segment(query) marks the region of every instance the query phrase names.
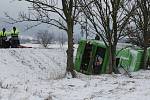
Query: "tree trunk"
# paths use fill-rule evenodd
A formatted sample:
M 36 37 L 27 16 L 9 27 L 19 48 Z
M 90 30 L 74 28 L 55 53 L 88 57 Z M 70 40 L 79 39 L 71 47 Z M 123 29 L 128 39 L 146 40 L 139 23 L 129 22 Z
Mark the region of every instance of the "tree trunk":
M 111 44 L 109 48 L 108 47 L 109 53 L 109 73 L 110 75 L 113 71 L 113 65 L 112 60 L 112 56 L 111 47 L 112 49 Z
M 112 41 L 113 41 L 111 45 L 112 61 L 112 65 L 113 71 L 115 74 L 119 74 L 118 67 L 117 69 L 116 62 L 116 46 L 118 41 L 116 40 L 118 40 L 117 35 L 118 31 L 117 18 L 118 9 L 116 8 L 120 5 L 117 5 L 117 3 L 115 0 L 113 5 L 112 3 L 113 15 L 112 13 L 113 27 L 113 36 Z
M 142 58 L 142 62 L 141 65 L 143 69 L 147 69 L 147 46 L 144 46 L 144 50 Z
M 75 78 L 76 76 L 76 74 L 74 70 L 73 56 L 74 49 L 73 51 L 73 24 L 70 23 L 70 22 L 66 25 L 68 25 L 68 32 L 67 30 L 68 38 L 68 44 L 67 57 L 67 66 L 66 70 L 67 72 L 71 72 L 72 78 Z
M 111 51 L 112 55 L 112 65 L 113 71 L 115 74 L 119 74 L 120 73 L 117 67 L 116 62 L 116 45 L 112 45 Z
M 119 71 L 116 65 L 116 45 L 111 45 L 113 44 L 109 43 L 110 47 L 108 48 L 109 50 L 109 73 L 111 74 L 113 71 L 115 74 L 119 74 Z
M 149 7 L 147 9 L 147 3 L 149 3 L 145 0 L 142 0 L 141 2 L 142 4 L 140 5 L 144 6 L 143 11 L 142 9 L 143 13 L 143 19 L 144 17 L 143 21 L 144 20 L 143 26 L 144 24 L 143 29 L 144 34 L 143 32 L 144 42 L 144 49 L 143 47 L 144 51 L 143 54 L 142 61 L 141 65 L 143 69 L 146 69 L 147 65 L 146 67 L 147 61 L 147 49 L 148 37 L 149 31 L 148 33 L 149 28 L 148 30 L 149 26 L 149 15 L 148 17 L 149 13 L 149 9 L 148 11 Z

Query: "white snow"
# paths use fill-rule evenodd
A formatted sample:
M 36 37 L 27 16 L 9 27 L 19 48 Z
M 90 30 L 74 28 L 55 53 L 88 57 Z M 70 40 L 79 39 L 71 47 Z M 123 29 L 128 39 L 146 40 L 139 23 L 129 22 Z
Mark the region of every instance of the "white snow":
M 65 73 L 66 63 L 66 45 L 63 49 L 58 45 L 50 45 L 50 49 L 35 48 L 13 49 L 0 49 L 0 100 L 47 100 L 45 99 L 52 100 L 149 100 L 150 96 L 150 72 L 148 69 L 147 71 L 141 70 L 137 72 L 132 72 L 133 79 L 128 77 L 128 76 L 124 74 L 120 75 L 114 75 L 116 74 L 109 75 L 105 74 L 96 76 L 92 75 L 87 76 L 79 73 L 77 73 L 78 78 L 70 78 L 64 77 Z

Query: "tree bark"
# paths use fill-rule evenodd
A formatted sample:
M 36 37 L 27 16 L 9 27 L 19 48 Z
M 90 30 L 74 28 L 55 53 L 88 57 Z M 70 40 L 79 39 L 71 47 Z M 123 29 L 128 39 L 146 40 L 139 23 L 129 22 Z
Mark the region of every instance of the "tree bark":
M 112 64 L 113 66 L 112 60 L 112 56 L 111 47 L 112 49 L 111 44 L 109 48 L 108 47 L 109 53 L 109 73 L 110 75 L 113 71 L 113 67 Z
M 147 69 L 147 46 L 144 46 L 143 56 L 142 57 L 142 61 L 141 65 L 143 69 Z
M 110 45 L 109 50 L 109 73 L 111 74 L 113 71 L 115 74 L 119 74 L 118 67 L 117 69 L 116 62 L 116 46 Z
M 149 8 L 147 8 L 146 4 L 147 6 L 147 1 L 145 0 L 143 0 L 141 1 L 142 5 L 141 9 L 143 9 L 143 22 L 144 20 L 143 26 L 143 30 L 144 34 L 143 32 L 144 42 L 144 49 L 143 47 L 144 50 L 142 60 L 142 65 L 143 69 L 146 69 L 147 57 L 147 49 L 148 37 L 147 39 L 149 32 L 148 34 L 149 22 L 148 24 L 149 20 L 148 17 L 149 19 L 148 15 L 149 17 L 149 10 L 148 12 Z
M 116 65 L 116 45 L 112 45 L 111 51 L 112 55 L 112 65 L 113 71 L 115 74 L 119 74 L 120 73 Z
M 73 51 L 73 43 L 74 45 L 73 40 L 73 22 L 72 24 L 70 20 L 67 24 L 68 28 L 67 32 L 68 36 L 68 44 L 67 57 L 67 66 L 66 70 L 67 72 L 71 72 L 72 78 L 75 78 L 76 76 L 76 74 L 74 70 L 73 56 L 74 49 Z

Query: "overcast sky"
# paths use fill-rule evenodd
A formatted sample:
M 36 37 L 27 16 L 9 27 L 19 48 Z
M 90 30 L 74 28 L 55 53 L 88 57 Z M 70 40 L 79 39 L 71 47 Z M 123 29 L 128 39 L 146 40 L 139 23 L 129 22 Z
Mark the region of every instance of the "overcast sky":
M 23 11 L 27 12 L 28 10 L 27 11 L 29 4 L 26 2 L 20 2 L 16 0 L 0 0 L 0 31 L 4 26 L 6 29 L 7 30 L 11 30 L 11 28 L 15 25 L 11 25 L 4 22 L 6 19 L 7 21 L 7 19 L 4 14 L 5 11 L 7 13 L 14 18 L 16 18 L 17 17 L 19 12 Z M 18 24 L 20 25 L 16 25 L 22 32 L 24 34 L 27 32 L 23 32 L 24 28 L 24 25 L 22 24 Z
M 4 26 L 7 30 L 11 30 L 11 29 L 14 25 L 13 25 L 7 24 L 3 22 L 3 20 L 7 20 L 4 14 L 5 11 L 7 13 L 14 18 L 18 16 L 18 13 L 23 11 L 28 13 L 28 8 L 30 4 L 29 3 L 24 1 L 23 3 L 23 1 L 13 0 L 0 0 L 0 32 L 1 30 Z M 18 27 L 21 31 L 22 34 L 23 32 L 23 35 L 33 35 L 33 33 L 35 33 L 39 30 L 44 30 L 49 29 L 51 32 L 51 30 L 56 33 L 62 33 L 62 31 L 61 31 L 56 28 L 50 28 L 49 26 L 45 25 L 40 26 L 27 31 L 23 31 L 25 30 L 25 24 L 21 23 L 22 24 L 18 24 L 14 26 Z M 77 28 L 76 30 L 78 30 Z
M 17 13 L 21 11 L 27 11 L 28 5 L 30 5 L 26 2 L 21 1 L 23 2 L 21 2 L 16 0 L 0 0 L 0 14 L 1 12 L 0 17 L 4 17 L 4 13 L 3 15 L 4 12 L 8 12 L 9 14 L 13 16 L 17 16 Z
M 0 0 L 0 32 L 2 28 L 5 27 L 8 31 L 12 29 L 13 26 L 16 26 L 21 32 L 23 36 L 29 35 L 30 36 L 36 33 L 37 33 L 37 31 L 41 30 L 45 30 L 50 28 L 46 25 L 44 25 L 28 30 L 29 31 L 24 30 L 27 28 L 25 26 L 27 25 L 23 23 L 20 23 L 16 25 L 11 25 L 4 22 L 6 20 L 8 21 L 4 13 L 6 12 L 7 13 L 14 18 L 17 18 L 19 12 L 24 12 L 28 13 L 28 11 L 29 3 L 21 1 L 15 0 Z

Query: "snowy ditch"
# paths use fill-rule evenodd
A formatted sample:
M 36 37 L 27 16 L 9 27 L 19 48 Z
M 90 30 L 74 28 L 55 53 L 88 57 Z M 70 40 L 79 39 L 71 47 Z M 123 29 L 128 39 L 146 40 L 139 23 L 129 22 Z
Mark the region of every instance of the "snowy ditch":
M 0 49 L 0 86 L 2 90 L 8 90 L 10 89 L 12 93 L 16 90 L 18 90 L 15 88 L 18 88 L 18 85 L 21 85 L 21 89 L 22 87 L 24 91 L 26 91 L 28 90 L 30 85 L 29 84 L 44 81 L 44 82 L 53 79 L 58 79 L 63 77 L 65 73 L 66 65 L 66 55 L 62 49 L 56 49 L 58 48 L 53 49 L 49 49 L 27 48 L 21 48 L 17 49 Z M 9 96 L 8 95 L 5 97 L 9 100 L 11 100 L 9 97 L 13 97 L 11 95 Z M 11 94 L 11 93 L 9 93 L 7 94 Z
M 15 49 L 0 49 L 0 100 L 149 100 L 150 96 L 150 71 L 143 71 L 143 70 L 136 72 L 131 73 L 134 78 L 130 78 L 126 75 L 113 75 L 115 74 L 109 75 L 105 74 L 96 76 L 89 75 L 89 76 L 78 73 L 78 78 L 72 79 L 74 78 L 60 78 L 65 75 L 66 63 L 66 56 L 65 49 L 61 49 L 57 46 L 50 49 L 35 48 Z

